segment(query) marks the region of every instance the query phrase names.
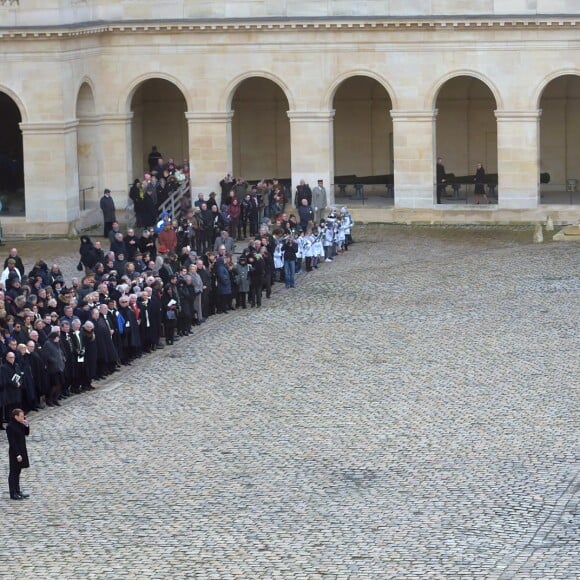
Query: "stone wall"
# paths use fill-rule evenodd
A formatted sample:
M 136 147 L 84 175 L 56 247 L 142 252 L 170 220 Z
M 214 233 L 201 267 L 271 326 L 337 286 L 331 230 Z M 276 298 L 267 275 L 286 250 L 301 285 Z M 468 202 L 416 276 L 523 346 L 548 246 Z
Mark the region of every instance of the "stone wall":
M 79 25 L 71 28 L 5 31 L 0 39 L 2 70 L 0 90 L 15 102 L 23 118 L 27 223 L 65 223 L 79 217 L 79 189 L 97 182 L 92 203 L 105 186 L 112 188 L 120 208 L 126 204 L 128 183 L 141 174 L 150 146 L 156 143 L 164 154 L 191 160 L 194 192 L 215 190 L 220 179 L 232 169 L 254 179 L 274 175 L 333 184 L 336 173 L 394 173 L 397 208 L 434 210 L 434 162 L 437 152 L 445 154 L 447 170 L 459 174 L 471 173 L 474 163 L 482 160 L 489 172 L 499 172 L 499 210 L 532 211 L 539 205 L 539 169 L 552 172 L 558 188 L 576 174 L 580 148 L 578 133 L 570 129 L 578 125 L 578 84 L 558 85 L 560 77 L 580 78 L 579 19 L 543 18 L 531 23 L 517 18 L 452 21 L 417 19 L 407 22 L 292 22 L 165 25 Z M 77 3 L 74 10 L 120 9 L 147 10 L 153 2 Z M 425 16 L 436 3 L 406 2 Z M 513 2 L 513 8 L 533 5 L 540 10 L 542 2 Z M 153 83 L 152 97 L 142 96 L 146 81 Z M 24 7 L 2 7 L 1 18 Z M 248 9 L 268 4 L 243 2 Z M 553 80 L 555 84 L 542 101 L 543 92 Z
M 288 18 L 367 18 L 380 17 L 393 18 L 450 16 L 448 17 L 517 15 L 526 17 L 548 14 L 580 14 L 580 6 L 576 0 L 360 0 L 353 1 L 349 0 L 99 0 L 94 2 L 86 0 L 0 0 L 0 26 L 58 25 L 85 22 L 110 21 L 183 19 Z
M 548 14 L 580 14 L 580 4 L 575 0 L 357 0 L 132 0 L 28 0 L 20 2 L 16 0 L 0 0 L 0 25 L 18 26 L 47 25 L 105 20 L 110 21 L 152 19 L 158 20 L 172 18 L 177 19 L 290 18 L 315 17 L 319 18 L 386 17 L 476 16 L 522 15 L 529 16 Z

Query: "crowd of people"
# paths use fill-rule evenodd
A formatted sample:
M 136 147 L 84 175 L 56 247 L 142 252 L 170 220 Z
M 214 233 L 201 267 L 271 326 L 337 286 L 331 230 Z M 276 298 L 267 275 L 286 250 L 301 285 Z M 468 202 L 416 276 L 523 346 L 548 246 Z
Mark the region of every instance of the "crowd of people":
M 210 317 L 240 308 L 261 308 L 263 296 L 271 298 L 273 283 L 284 283 L 287 288 L 294 288 L 296 274 L 317 269 L 321 262 L 331 262 L 352 243 L 351 230 L 353 221 L 346 207 L 338 211 L 334 208 L 317 222 L 312 205 L 312 192 L 299 184 L 295 200 L 298 215 L 286 212 L 286 199 L 279 197 L 283 187 L 274 180 L 250 187 L 242 180 L 235 180 L 219 208 L 214 194 L 206 201 L 202 194 L 176 221 L 166 213 L 154 225 L 142 228 L 139 235 L 130 226 L 122 232 L 117 221 L 111 222 L 104 241 L 84 235 L 80 239 L 79 277 L 67 282 L 57 263 L 50 266 L 41 258 L 27 274 L 17 248 L 11 248 L 0 277 L 0 428 L 16 407 L 27 412 L 46 406 L 59 406 L 62 399 L 94 388 L 93 384 L 147 353 L 172 345 Z M 236 211 L 247 202 L 256 209 Z M 204 226 L 201 230 L 194 225 L 201 215 Z M 324 214 L 326 203 L 316 211 Z

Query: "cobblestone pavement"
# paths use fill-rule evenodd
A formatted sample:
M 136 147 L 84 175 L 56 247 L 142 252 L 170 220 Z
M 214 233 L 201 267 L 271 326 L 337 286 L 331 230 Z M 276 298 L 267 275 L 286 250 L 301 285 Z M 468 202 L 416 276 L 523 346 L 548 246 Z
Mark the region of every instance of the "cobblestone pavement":
M 531 230 L 386 227 L 361 229 L 351 251 L 312 274 L 300 276 L 296 290 L 281 289 L 261 308 L 214 317 L 195 334 L 116 374 L 94 392 L 67 400 L 60 409 L 49 409 L 33 416 L 29 450 L 33 467 L 22 476 L 31 499 L 12 503 L 4 489 L 1 496 L 0 577 L 38 578 L 516 578 L 569 579 L 579 577 L 577 448 L 579 371 L 580 253 L 575 244 L 531 245 Z M 7 460 L 0 463 L 0 477 L 5 483 Z M 0 457 L 6 458 L 6 440 L 1 438 Z

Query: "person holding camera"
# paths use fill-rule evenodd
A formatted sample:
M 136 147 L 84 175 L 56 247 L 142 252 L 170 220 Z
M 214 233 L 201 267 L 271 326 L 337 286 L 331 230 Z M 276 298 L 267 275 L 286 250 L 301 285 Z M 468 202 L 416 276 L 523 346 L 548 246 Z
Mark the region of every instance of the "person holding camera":
M 298 245 L 294 238 L 294 231 L 285 239 L 283 248 L 284 250 L 284 263 L 285 285 L 286 288 L 295 288 L 295 277 L 294 279 L 296 265 L 296 261 L 298 249 Z

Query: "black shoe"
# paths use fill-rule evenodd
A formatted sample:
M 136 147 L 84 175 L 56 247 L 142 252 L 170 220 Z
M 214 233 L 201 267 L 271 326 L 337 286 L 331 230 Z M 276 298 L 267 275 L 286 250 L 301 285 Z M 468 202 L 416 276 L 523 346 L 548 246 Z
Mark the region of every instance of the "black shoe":
M 15 500 L 23 500 L 24 498 L 18 494 L 11 494 L 10 497 L 10 499 Z
M 30 497 L 30 494 L 24 492 L 20 492 L 16 495 L 18 495 L 22 498 L 20 499 L 26 499 Z
M 60 407 L 61 405 L 59 401 L 57 400 L 56 399 L 53 403 L 54 406 L 58 406 Z

